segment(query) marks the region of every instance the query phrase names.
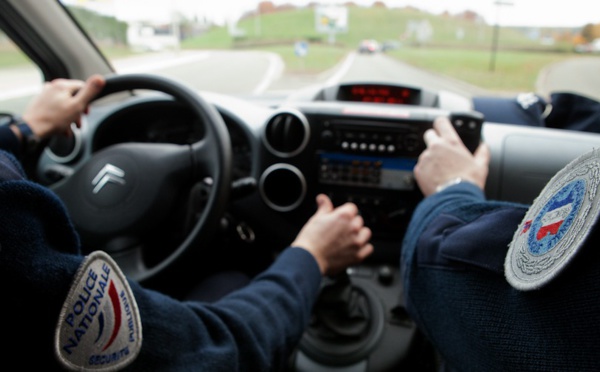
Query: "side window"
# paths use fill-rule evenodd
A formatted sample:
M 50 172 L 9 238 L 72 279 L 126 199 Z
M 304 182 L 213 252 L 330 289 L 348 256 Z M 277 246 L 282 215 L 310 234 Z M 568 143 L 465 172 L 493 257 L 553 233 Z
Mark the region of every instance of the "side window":
M 37 66 L 8 38 L 2 30 L 0 30 L 0 112 L 7 112 L 17 114 L 22 113 L 31 98 L 41 89 L 43 82 L 43 77 L 41 72 Z

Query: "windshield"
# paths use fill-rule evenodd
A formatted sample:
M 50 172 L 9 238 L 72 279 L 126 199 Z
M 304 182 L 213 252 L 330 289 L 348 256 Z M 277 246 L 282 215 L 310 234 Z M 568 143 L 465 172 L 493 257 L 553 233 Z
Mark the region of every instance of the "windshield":
M 535 92 L 544 95 L 556 90 L 572 90 L 600 99 L 599 63 L 596 55 L 600 50 L 600 17 L 589 1 L 545 2 L 543 7 L 535 0 L 494 1 L 490 0 L 456 1 L 303 1 L 297 0 L 275 1 L 227 0 L 216 2 L 183 0 L 61 0 L 110 61 L 118 73 L 149 72 L 177 79 L 196 89 L 242 96 L 258 96 L 282 94 L 316 84 L 332 84 L 348 81 L 382 81 L 437 90 L 446 90 L 465 95 L 512 95 L 522 92 Z

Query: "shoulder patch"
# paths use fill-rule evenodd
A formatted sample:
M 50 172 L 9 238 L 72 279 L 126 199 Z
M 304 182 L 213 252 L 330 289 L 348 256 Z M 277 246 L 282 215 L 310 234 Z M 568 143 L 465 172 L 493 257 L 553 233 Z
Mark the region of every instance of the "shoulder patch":
M 505 260 L 505 275 L 508 282 L 516 289 L 525 290 L 539 289 L 557 276 L 571 261 L 582 247 L 597 221 L 600 203 L 599 185 L 600 181 L 600 153 L 595 150 L 574 160 L 556 174 L 549 182 L 531 206 L 514 235 Z
M 142 340 L 142 330 L 138 307 L 126 278 L 109 255 L 101 251 L 96 251 L 87 256 L 78 269 L 60 314 L 55 335 L 55 352 L 59 361 L 68 369 L 80 371 L 112 371 L 122 368 L 135 360 L 141 348 Z

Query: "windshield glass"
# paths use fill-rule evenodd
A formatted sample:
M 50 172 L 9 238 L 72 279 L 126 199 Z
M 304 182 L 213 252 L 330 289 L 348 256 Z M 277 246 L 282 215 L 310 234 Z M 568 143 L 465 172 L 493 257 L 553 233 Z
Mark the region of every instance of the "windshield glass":
M 178 79 L 197 89 L 237 95 L 262 95 L 288 91 L 316 84 L 330 84 L 348 81 L 384 81 L 437 90 L 447 90 L 468 95 L 513 95 L 520 92 L 536 92 L 543 95 L 556 90 L 572 90 L 600 99 L 599 63 L 595 53 L 600 53 L 600 17 L 590 1 L 545 2 L 543 6 L 535 0 L 410 1 L 272 1 L 226 0 L 215 2 L 187 0 L 63 0 L 63 2 L 110 60 L 117 73 L 150 72 Z

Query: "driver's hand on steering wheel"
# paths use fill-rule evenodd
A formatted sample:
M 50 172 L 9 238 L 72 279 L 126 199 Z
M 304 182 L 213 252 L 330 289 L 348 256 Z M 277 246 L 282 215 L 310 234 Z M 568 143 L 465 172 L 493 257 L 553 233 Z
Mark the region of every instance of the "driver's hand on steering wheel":
M 297 247 L 305 249 L 311 253 L 315 258 L 323 275 L 334 275 L 339 273 L 349 266 L 359 263 L 372 253 L 374 247 L 369 242 L 371 235 L 371 230 L 364 226 L 364 221 L 358 213 L 358 209 L 355 204 L 349 202 L 334 209 L 332 202 L 326 195 L 320 194 L 317 198 L 318 209 L 304 226 L 292 244 L 292 247 Z
M 100 75 L 93 75 L 84 81 L 73 79 L 56 79 L 50 82 L 45 83 L 42 90 L 29 104 L 22 117 L 35 135 L 41 138 L 45 138 L 54 134 L 63 133 L 67 135 L 71 134 L 70 126 L 73 122 L 79 127 L 82 114 L 86 111 L 89 103 L 103 88 L 105 84 L 104 78 Z M 18 138 L 20 138 L 20 132 L 14 131 Z

